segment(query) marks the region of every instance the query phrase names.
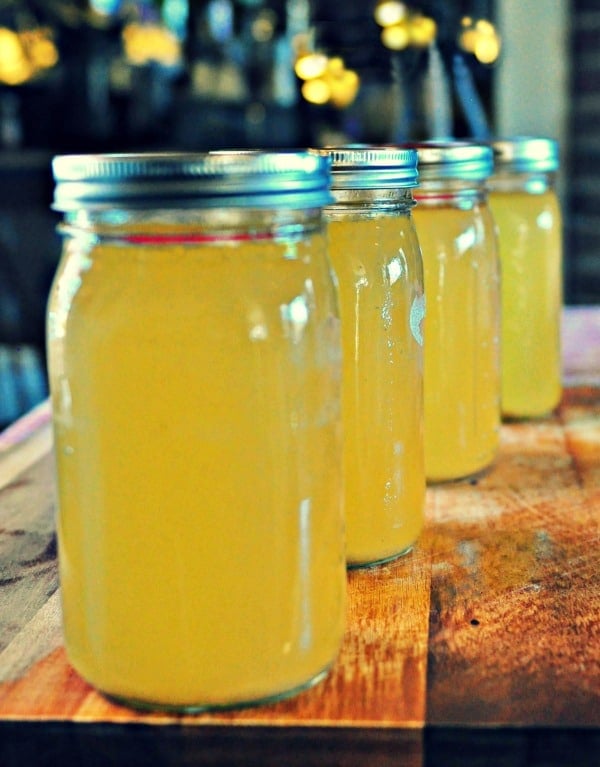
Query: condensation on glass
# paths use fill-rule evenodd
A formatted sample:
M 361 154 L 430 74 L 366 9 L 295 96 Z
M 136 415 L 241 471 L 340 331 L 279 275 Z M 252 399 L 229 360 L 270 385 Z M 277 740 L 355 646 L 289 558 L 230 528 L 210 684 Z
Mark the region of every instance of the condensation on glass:
M 556 174 L 559 169 L 559 149 L 556 140 L 539 137 L 514 137 L 494 141 L 495 171 L 490 180 L 490 204 L 498 229 L 500 258 L 502 267 L 502 410 L 504 417 L 524 418 L 545 416 L 554 410 L 562 395 L 560 322 L 563 299 L 563 265 L 561 208 L 555 187 Z
M 500 304 L 499 262 L 494 221 L 489 207 L 485 183 L 492 171 L 493 157 L 491 147 L 469 142 L 430 142 L 416 145 L 419 158 L 420 185 L 416 191 L 415 223 L 423 255 L 425 292 L 428 310 L 425 332 L 424 400 L 425 404 L 425 469 L 428 482 L 456 480 L 476 476 L 492 464 L 499 446 L 500 407 Z
M 323 678 L 336 655 L 344 628 L 345 566 L 341 496 L 340 329 L 335 284 L 327 255 L 322 206 L 330 201 L 328 162 L 307 152 L 69 156 L 54 158 L 55 208 L 63 213 L 64 252 L 51 292 L 48 317 L 48 350 L 58 481 L 58 543 L 66 650 L 75 670 L 106 695 L 134 706 L 192 711 L 264 702 L 287 696 Z
M 336 202 L 326 207 L 330 257 L 337 276 L 342 324 L 343 371 L 342 402 L 344 437 L 344 487 L 348 566 L 355 567 L 378 564 L 407 553 L 416 541 L 423 525 L 425 483 L 423 445 L 423 354 L 422 323 L 424 312 L 423 277 L 421 255 L 411 213 L 414 203 L 412 191 L 417 182 L 415 150 L 398 150 L 379 147 L 343 147 L 324 150 L 332 159 L 332 191 Z

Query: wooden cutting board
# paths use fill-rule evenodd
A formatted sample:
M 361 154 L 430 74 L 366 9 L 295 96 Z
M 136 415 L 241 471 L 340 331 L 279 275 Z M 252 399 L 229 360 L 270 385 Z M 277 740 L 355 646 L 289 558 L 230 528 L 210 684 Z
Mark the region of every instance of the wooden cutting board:
M 339 660 L 327 681 L 292 701 L 242 712 L 193 717 L 193 721 L 304 723 L 308 721 L 414 727 L 429 722 L 600 724 L 600 687 L 600 557 L 597 538 L 600 515 L 600 390 L 590 387 L 568 390 L 558 415 L 545 421 L 503 425 L 501 453 L 492 471 L 480 481 L 429 488 L 427 502 L 427 528 L 413 554 L 388 566 L 350 573 L 347 631 Z M 54 485 L 49 427 L 44 422 L 30 441 L 2 458 L 0 468 L 14 462 L 1 487 L 0 670 L 0 716 L 135 721 L 139 715 L 106 702 L 70 671 L 62 647 L 54 526 Z M 144 714 L 142 720 L 165 721 L 178 718 Z M 48 408 L 41 411 L 47 423 Z
M 203 732 L 202 752 L 218 741 L 220 761 L 206 763 L 242 764 L 248 753 L 261 754 L 259 764 L 277 764 L 278 744 L 286 745 L 286 764 L 325 764 L 332 750 L 340 757 L 334 764 L 407 765 L 429 764 L 424 743 L 447 757 L 443 765 L 470 764 L 463 751 L 479 742 L 473 733 L 504 733 L 504 746 L 527 732 L 543 732 L 542 741 L 552 743 L 551 733 L 575 733 L 592 760 L 600 754 L 600 613 L 600 389 L 595 384 L 568 387 L 557 414 L 542 421 L 503 424 L 500 453 L 491 471 L 479 480 L 428 489 L 426 530 L 411 555 L 387 566 L 349 573 L 347 630 L 338 660 L 325 682 L 289 701 L 241 711 L 178 717 L 159 713 L 141 714 L 110 703 L 79 678 L 67 662 L 62 644 L 54 526 L 54 486 L 48 404 L 44 404 L 0 438 L 0 757 L 3 736 L 26 723 L 163 725 L 161 732 Z M 571 764 L 558 757 L 548 764 Z

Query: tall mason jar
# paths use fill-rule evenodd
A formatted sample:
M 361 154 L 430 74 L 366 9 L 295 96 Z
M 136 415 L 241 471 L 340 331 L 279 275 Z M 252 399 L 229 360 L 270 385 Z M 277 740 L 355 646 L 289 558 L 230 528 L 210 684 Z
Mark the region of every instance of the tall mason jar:
M 335 286 L 327 255 L 322 206 L 330 201 L 328 162 L 307 152 L 233 154 L 220 156 L 179 154 L 66 156 L 54 158 L 55 208 L 63 213 L 64 250 L 49 299 L 48 349 L 58 482 L 58 543 L 66 648 L 71 663 L 82 676 L 106 695 L 133 706 L 191 711 L 270 701 L 293 693 L 322 679 L 335 658 L 342 634 L 346 575 L 341 502 L 340 333 Z
M 343 363 L 342 407 L 344 435 L 344 488 L 348 566 L 352 567 L 379 564 L 409 552 L 423 527 L 425 483 L 423 457 L 423 369 L 422 324 L 424 309 L 422 260 L 411 213 L 414 204 L 412 190 L 417 183 L 416 152 L 372 147 L 344 147 L 324 150 L 332 159 L 332 190 L 335 200 L 325 208 L 328 222 L 330 258 L 338 279 L 342 333 Z
M 562 395 L 560 326 L 563 297 L 562 262 L 562 226 L 560 206 L 555 187 L 555 180 L 559 165 L 558 143 L 552 139 L 535 137 L 515 137 L 492 142 L 495 155 L 495 171 L 490 180 L 490 205 L 498 228 L 500 256 L 502 267 L 502 412 L 506 417 L 523 418 L 548 415 L 558 404 Z
M 499 263 L 494 222 L 489 208 L 485 183 L 493 169 L 493 154 L 489 146 L 466 142 L 430 143 L 416 144 L 419 160 L 420 184 L 415 193 L 417 204 L 413 215 L 423 255 L 425 292 L 427 299 L 427 316 L 424 353 L 425 468 L 427 480 L 433 482 L 456 480 L 477 475 L 492 464 L 499 445 L 500 408 L 500 300 Z

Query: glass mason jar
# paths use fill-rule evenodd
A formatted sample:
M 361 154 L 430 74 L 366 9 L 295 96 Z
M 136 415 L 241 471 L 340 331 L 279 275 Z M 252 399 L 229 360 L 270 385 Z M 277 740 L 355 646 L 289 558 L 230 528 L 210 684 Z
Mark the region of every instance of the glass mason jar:
M 344 147 L 325 150 L 332 157 L 332 191 L 336 201 L 325 208 L 329 232 L 329 253 L 338 282 L 342 333 L 343 363 L 342 405 L 344 440 L 344 487 L 348 567 L 379 564 L 410 551 L 423 526 L 425 484 L 423 458 L 423 397 L 422 321 L 424 312 L 423 279 L 421 255 L 411 214 L 413 205 L 412 188 L 417 184 L 416 153 L 412 150 L 398 150 L 370 147 Z
M 492 171 L 493 157 L 491 147 L 467 142 L 418 143 L 420 184 L 415 193 L 417 204 L 413 215 L 423 255 L 425 294 L 427 298 L 427 316 L 424 353 L 425 469 L 428 482 L 455 480 L 475 476 L 492 464 L 499 445 L 500 408 L 500 302 L 499 263 L 494 223 L 488 204 L 485 183 Z
M 341 498 L 340 331 L 335 285 L 327 255 L 322 206 L 329 201 L 329 167 L 323 158 L 300 152 L 263 154 L 62 156 L 54 159 L 55 208 L 63 212 L 64 250 L 49 300 L 48 348 L 58 481 L 58 541 L 66 650 L 76 671 L 107 695 L 133 706 L 191 711 L 268 701 L 291 694 L 321 679 L 336 655 L 343 631 L 346 572 Z
M 490 205 L 498 228 L 499 248 L 502 270 L 502 410 L 505 417 L 521 418 L 547 416 L 558 404 L 562 395 L 560 326 L 563 297 L 562 268 L 562 227 L 560 206 L 555 189 L 555 176 L 559 166 L 558 143 L 550 138 L 518 137 L 493 141 L 495 172 L 490 181 Z

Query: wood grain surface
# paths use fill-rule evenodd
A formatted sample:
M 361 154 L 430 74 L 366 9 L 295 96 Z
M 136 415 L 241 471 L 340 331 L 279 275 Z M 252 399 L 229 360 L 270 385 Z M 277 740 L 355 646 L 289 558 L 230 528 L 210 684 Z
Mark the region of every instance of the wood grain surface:
M 502 450 L 494 469 L 476 484 L 441 487 L 430 494 L 429 525 L 433 567 L 427 693 L 427 718 L 430 723 L 532 724 L 561 726 L 600 725 L 600 556 L 598 546 L 598 526 L 600 503 L 600 400 L 597 389 L 569 390 L 557 417 L 540 422 L 514 424 L 503 428 Z
M 11 431 L 0 436 L 0 765 L 20 764 L 33 736 L 43 743 L 55 736 L 54 747 L 80 756 L 83 735 L 87 759 L 60 764 L 89 764 L 88 744 L 113 742 L 131 766 L 151 741 L 155 764 L 315 764 L 419 767 L 423 765 L 600 765 L 600 554 L 600 376 L 594 384 L 570 385 L 556 414 L 544 420 L 503 424 L 499 456 L 491 470 L 478 480 L 428 488 L 426 529 L 413 553 L 387 566 L 349 573 L 347 630 L 338 660 L 325 682 L 289 701 L 241 711 L 180 717 L 158 713 L 138 713 L 107 701 L 76 675 L 66 660 L 62 642 L 54 528 L 54 488 L 48 404 L 44 404 Z

